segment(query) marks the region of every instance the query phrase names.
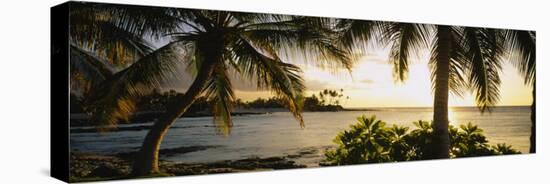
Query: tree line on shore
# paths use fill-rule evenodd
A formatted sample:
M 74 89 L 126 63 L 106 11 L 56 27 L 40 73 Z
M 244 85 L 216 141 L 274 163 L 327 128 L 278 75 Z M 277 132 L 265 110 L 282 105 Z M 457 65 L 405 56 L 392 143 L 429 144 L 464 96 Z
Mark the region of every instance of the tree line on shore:
M 314 94 L 308 97 L 303 98 L 303 101 L 301 105 L 304 111 L 340 111 L 344 109 L 340 102 L 343 98 L 343 89 L 335 90 L 324 89 L 319 92 L 318 95 Z M 154 90 L 149 94 L 145 95 L 138 100 L 136 112 L 163 112 L 168 109 L 165 107 L 171 106 L 175 99 L 182 96 L 184 94 L 173 90 L 169 90 L 161 93 L 159 90 Z M 259 97 L 257 99 L 249 101 L 244 101 L 238 98 L 232 102 L 233 106 L 245 109 L 258 109 L 275 108 L 280 109 L 287 108 L 284 103 L 284 99 L 277 97 L 269 97 L 265 98 Z M 210 112 L 212 106 L 215 102 L 209 100 L 205 97 L 198 97 L 195 101 L 189 108 L 186 113 L 191 114 L 195 114 L 199 112 Z M 71 113 L 86 113 L 86 108 L 81 98 L 71 93 Z M 344 99 L 349 101 L 349 96 Z

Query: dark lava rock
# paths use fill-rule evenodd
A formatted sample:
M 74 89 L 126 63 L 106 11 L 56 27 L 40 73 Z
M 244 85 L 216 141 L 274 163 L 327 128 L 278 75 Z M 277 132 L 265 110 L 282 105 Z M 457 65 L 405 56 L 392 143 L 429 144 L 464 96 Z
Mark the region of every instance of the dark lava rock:
M 159 150 L 159 153 L 161 157 L 165 157 L 166 156 L 170 157 L 171 156 L 189 153 L 199 151 L 205 150 L 207 149 L 221 147 L 219 146 L 188 146 L 188 147 L 168 148 Z M 138 152 L 139 151 L 134 151 L 130 152 L 124 152 L 115 154 L 114 156 L 127 160 L 133 160 Z
M 115 166 L 111 164 L 103 164 L 94 169 L 89 175 L 89 176 L 96 177 L 112 177 L 123 176 L 127 174 L 128 174 L 119 169 Z

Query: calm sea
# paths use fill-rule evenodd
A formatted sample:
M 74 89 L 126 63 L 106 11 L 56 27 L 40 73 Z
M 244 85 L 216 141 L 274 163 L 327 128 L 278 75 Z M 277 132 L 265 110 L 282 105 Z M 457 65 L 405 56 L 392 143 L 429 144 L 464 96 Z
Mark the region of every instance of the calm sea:
M 178 154 L 162 158 L 166 160 L 189 163 L 198 162 L 210 162 L 224 160 L 241 159 L 250 157 L 289 156 L 299 163 L 315 167 L 323 158 L 324 150 L 333 146 L 332 141 L 337 133 L 348 128 L 350 124 L 354 124 L 357 116 L 366 115 L 373 115 L 389 124 L 396 124 L 413 127 L 412 122 L 418 120 L 431 120 L 433 112 L 430 108 L 378 108 L 371 111 L 317 112 L 303 112 L 306 127 L 302 130 L 290 113 L 278 112 L 262 115 L 238 116 L 234 117 L 234 126 L 230 135 L 226 136 L 217 134 L 210 117 L 190 118 L 183 118 L 178 120 L 169 131 L 161 145 L 161 149 L 195 146 L 215 146 L 209 149 L 183 154 Z M 491 144 L 506 143 L 510 145 L 524 153 L 528 153 L 530 129 L 530 107 L 497 107 L 490 113 L 481 114 L 476 108 L 469 107 L 451 108 L 449 116 L 452 125 L 456 125 L 471 122 L 483 129 Z M 109 153 L 135 151 L 140 145 L 147 131 L 120 131 L 107 133 L 74 133 L 70 136 L 71 149 L 90 152 Z M 137 126 L 135 125 L 120 125 L 124 126 Z

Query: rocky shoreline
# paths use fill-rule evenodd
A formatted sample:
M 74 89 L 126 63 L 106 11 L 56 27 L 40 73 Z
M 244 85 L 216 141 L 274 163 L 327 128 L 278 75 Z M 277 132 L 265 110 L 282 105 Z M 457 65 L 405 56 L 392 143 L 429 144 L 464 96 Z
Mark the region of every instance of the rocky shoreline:
M 131 126 L 115 126 L 112 128 L 108 129 L 108 132 L 112 132 L 131 131 L 137 131 L 148 130 L 152 127 L 152 123 L 135 123 Z M 70 133 L 72 134 L 77 133 L 95 133 L 102 132 L 97 128 L 99 127 L 90 126 L 86 126 L 88 127 L 75 127 L 70 129 Z M 182 126 L 172 126 L 171 129 L 180 129 L 189 128 L 206 127 L 210 127 L 214 128 L 216 126 L 214 125 L 186 125 Z M 240 125 L 234 125 L 234 127 L 238 127 Z
M 118 122 L 121 123 L 142 123 L 151 122 L 155 120 L 165 112 L 157 111 L 145 111 L 143 112 L 136 112 L 134 115 L 130 116 L 128 122 Z M 86 114 L 82 113 L 70 113 L 70 127 L 77 127 L 96 126 L 90 121 L 90 116 Z M 211 117 L 213 113 L 209 112 L 195 112 L 193 113 L 186 113 L 180 117 Z M 234 116 L 259 115 L 266 114 L 270 112 L 232 112 L 231 115 Z
M 176 176 L 195 175 L 219 173 L 245 172 L 267 170 L 299 168 L 304 168 L 307 166 L 297 164 L 284 155 L 277 157 L 271 157 L 263 158 L 255 157 L 237 160 L 227 160 L 208 163 L 177 163 L 164 160 L 160 160 L 160 164 L 161 172 L 166 174 L 166 176 Z M 133 153 L 123 153 L 108 155 L 72 151 L 70 159 L 70 181 L 73 182 L 126 179 L 133 178 L 130 176 L 131 166 L 131 162 Z M 190 152 L 199 149 L 207 149 L 205 148 L 177 148 L 180 150 L 161 150 L 162 155 L 170 154 L 170 151 L 177 152 Z

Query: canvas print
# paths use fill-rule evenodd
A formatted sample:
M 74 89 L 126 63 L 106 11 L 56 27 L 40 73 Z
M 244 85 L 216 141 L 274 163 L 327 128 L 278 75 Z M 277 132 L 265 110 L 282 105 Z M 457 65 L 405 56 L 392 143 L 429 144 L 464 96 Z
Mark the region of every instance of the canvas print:
M 74 182 L 168 176 L 176 176 L 338 166 L 501 155 L 535 153 L 535 31 L 474 27 L 289 15 L 77 2 L 70 2 L 68 16 L 69 71 L 70 85 L 69 181 Z

